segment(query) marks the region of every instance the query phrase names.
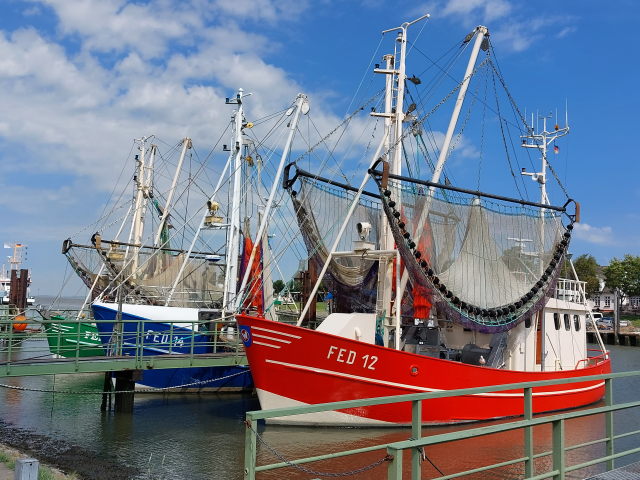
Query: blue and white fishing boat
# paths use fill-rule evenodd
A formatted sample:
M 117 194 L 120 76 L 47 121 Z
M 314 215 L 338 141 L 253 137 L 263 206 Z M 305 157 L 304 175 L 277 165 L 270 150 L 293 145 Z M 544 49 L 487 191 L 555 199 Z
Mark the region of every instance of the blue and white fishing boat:
M 149 138 L 139 139 L 136 163 L 134 201 L 126 218 L 131 218 L 129 238 L 125 243 L 118 239 L 128 220 L 123 221 L 113 241 L 104 240 L 101 231 L 91 237 L 91 245 L 78 245 L 67 239 L 62 250 L 76 272 L 90 289 L 86 302 L 90 304 L 103 345 L 109 353 L 127 355 L 173 355 L 230 352 L 242 348 L 236 333 L 234 315 L 238 309 L 257 312 L 273 302 L 270 278 L 260 259 L 259 241 L 251 241 L 251 221 L 259 225 L 255 239 L 267 238 L 265 227 L 273 200 L 273 192 L 265 206 L 261 192 L 249 193 L 250 187 L 262 183 L 254 180 L 262 171 L 261 158 L 248 132 L 254 125 L 244 117 L 243 101 L 248 95 L 241 88 L 235 97 L 226 102 L 237 107 L 231 122 L 232 135 L 227 162 L 212 195 L 206 200 L 198 228 L 190 229 L 191 243 L 187 248 L 172 248 L 175 238 L 184 238 L 189 228 L 178 227 L 173 198 L 185 196 L 175 192 L 186 153 L 191 147 L 191 140 L 184 139 L 173 180 L 165 196 L 159 193 L 152 175 L 157 168 L 156 158 L 160 156 L 156 145 L 148 145 Z M 247 365 L 198 368 L 145 370 L 136 385 L 140 389 L 169 389 L 177 391 L 239 391 L 252 389 L 254 385 Z M 287 126 L 289 135 L 282 153 L 281 166 L 288 155 L 301 111 L 309 111 L 305 96 L 299 95 L 295 103 L 283 116 L 295 114 Z M 144 215 L 148 209 L 154 210 L 159 220 L 152 231 L 153 242 L 145 231 L 154 215 Z M 230 200 L 226 207 L 217 201 L 221 196 Z M 195 218 L 197 213 L 182 214 L 184 219 Z M 257 213 L 252 219 L 248 212 L 252 210 Z
M 86 304 L 90 304 L 102 343 L 108 353 L 128 355 L 174 355 L 227 352 L 242 349 L 236 333 L 234 315 L 238 309 L 259 312 L 273 303 L 270 277 L 260 258 L 267 242 L 255 241 L 266 238 L 266 224 L 273 201 L 273 191 L 265 206 L 261 192 L 251 192 L 250 187 L 267 183 L 255 180 L 263 169 L 255 141 L 247 133 L 254 125 L 244 117 L 243 101 L 248 95 L 241 88 L 235 97 L 225 102 L 237 107 L 232 116 L 231 127 L 232 135 L 227 162 L 213 191 L 200 210 L 200 222 L 197 228 L 179 227 L 174 198 L 184 197 L 175 187 L 180 184 L 180 173 L 187 151 L 193 147 L 189 138 L 184 139 L 171 185 L 163 195 L 152 175 L 159 170 L 156 160 L 162 158 L 156 145 L 149 145 L 150 137 L 139 139 L 134 180 L 134 201 L 112 240 L 105 240 L 101 231 L 92 235 L 90 245 L 81 245 L 65 239 L 62 250 L 75 271 L 89 288 Z M 136 384 L 139 389 L 159 388 L 180 391 L 239 391 L 252 389 L 254 385 L 247 365 L 198 368 L 146 370 Z M 280 165 L 288 155 L 301 112 L 309 111 L 305 96 L 298 95 L 295 104 L 282 116 L 289 132 Z M 188 231 L 192 242 L 185 248 L 174 247 L 176 239 L 185 238 Z M 128 224 L 130 229 L 128 241 L 120 241 L 119 237 Z M 259 226 L 253 242 L 250 235 L 252 221 Z M 198 212 L 182 213 L 183 220 L 198 217 Z M 226 208 L 217 201 L 221 196 L 230 200 Z M 253 220 L 247 215 L 252 211 L 257 214 Z M 149 228 L 155 216 L 160 219 Z M 294 113 L 292 121 L 285 120 Z

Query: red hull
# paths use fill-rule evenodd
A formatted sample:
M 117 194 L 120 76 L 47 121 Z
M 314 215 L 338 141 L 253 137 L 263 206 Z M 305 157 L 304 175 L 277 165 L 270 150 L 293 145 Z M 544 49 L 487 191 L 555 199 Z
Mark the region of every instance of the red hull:
M 409 353 L 281 323 L 239 314 L 237 318 L 255 384 L 263 408 L 268 409 L 304 404 L 310 404 L 482 386 L 588 376 L 609 373 L 611 369 L 609 358 L 602 358 L 594 365 L 576 370 L 551 372 L 524 372 L 481 367 Z M 426 401 L 423 406 L 423 422 L 428 423 L 445 423 L 480 420 L 523 415 L 523 391 L 508 391 Z M 341 414 L 326 415 L 316 414 L 289 419 L 288 423 L 365 424 L 409 424 L 411 420 L 410 403 L 405 403 L 341 410 Z M 581 382 L 534 389 L 533 409 L 535 413 L 574 408 L 596 402 L 604 396 L 604 382 Z

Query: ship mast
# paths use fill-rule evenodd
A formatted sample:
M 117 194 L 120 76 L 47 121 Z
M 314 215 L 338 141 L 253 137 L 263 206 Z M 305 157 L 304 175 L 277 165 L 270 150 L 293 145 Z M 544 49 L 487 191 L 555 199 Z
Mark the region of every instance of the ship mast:
M 294 115 L 288 126 L 289 132 L 281 157 L 264 211 L 261 217 L 259 228 L 248 260 L 235 303 L 235 310 L 239 310 L 244 299 L 245 291 L 251 272 L 251 268 L 255 259 L 257 251 L 263 241 L 279 183 L 280 178 L 284 169 L 285 162 L 288 157 L 300 117 L 309 112 L 309 103 L 305 94 L 299 94 L 296 98 L 295 105 L 287 113 L 287 115 Z M 264 248 L 268 248 L 267 244 Z M 252 280 L 257 282 L 257 279 Z
M 456 101 L 439 155 L 438 159 L 433 172 L 431 182 L 438 183 L 446 161 L 450 153 L 452 139 L 464 101 L 473 71 L 481 48 L 485 51 L 488 47 L 485 41 L 489 34 L 488 29 L 483 26 L 477 26 L 465 39 L 465 43 L 470 42 L 475 35 L 475 41 L 472 50 Z M 427 220 L 430 207 L 430 201 L 433 197 L 435 191 L 434 187 L 429 187 L 428 194 L 425 204 L 420 213 L 415 232 L 419 235 L 421 235 Z M 397 291 L 400 299 L 402 298 L 408 279 L 408 273 L 405 269 Z
M 233 314 L 233 304 L 236 294 L 238 276 L 240 235 L 240 212 L 242 172 L 243 124 L 244 120 L 243 103 L 243 98 L 252 94 L 246 94 L 241 87 L 234 99 L 227 99 L 227 104 L 237 104 L 238 108 L 233 117 L 234 131 L 234 138 L 230 150 L 230 157 L 233 158 L 232 169 L 233 188 L 231 197 L 230 216 L 230 222 L 227 232 L 226 259 L 226 267 L 224 283 L 223 302 L 222 308 L 224 313 Z
M 543 131 L 536 134 L 533 125 L 533 121 L 529 129 L 530 134 L 521 136 L 523 140 L 522 147 L 539 149 L 541 153 L 541 171 L 536 173 L 528 172 L 523 168 L 522 175 L 530 176 L 532 180 L 539 183 L 541 195 L 540 204 L 549 204 L 546 188 L 546 173 L 548 162 L 547 157 L 549 144 L 555 143 L 556 139 L 569 134 L 568 118 L 565 119 L 566 122 L 565 127 L 560 128 L 556 122 L 553 131 L 547 131 L 547 120 L 550 116 L 542 117 L 543 123 Z M 541 209 L 541 216 L 544 216 L 545 209 Z
M 371 112 L 372 116 L 384 117 L 386 133 L 384 147 L 389 165 L 389 170 L 392 174 L 401 175 L 402 165 L 402 141 L 403 123 L 405 116 L 403 109 L 404 95 L 406 76 L 406 56 L 407 30 L 410 25 L 420 20 L 409 23 L 405 23 L 399 27 L 383 31 L 383 34 L 398 30 L 394 55 L 387 54 L 383 58 L 386 62 L 386 69 L 375 68 L 373 72 L 387 75 L 385 85 L 385 113 Z M 392 287 L 394 264 L 396 272 L 400 272 L 401 259 L 398 251 L 394 257 L 380 256 L 380 269 L 381 273 L 378 284 L 376 314 L 377 318 L 381 318 L 385 327 L 394 330 L 396 348 L 399 348 L 401 332 L 401 311 L 400 304 L 401 296 L 396 296 L 395 303 L 395 316 L 391 320 L 392 308 L 392 290 L 398 291 L 399 276 L 396 275 L 396 285 Z M 383 213 L 381 249 L 388 251 L 394 250 L 395 241 L 388 223 Z M 389 187 L 394 191 L 397 204 L 401 206 L 401 190 L 398 183 Z M 384 335 L 385 342 L 388 342 L 388 335 Z
M 568 115 L 566 112 L 565 117 L 565 126 L 561 129 L 556 121 L 553 131 L 547 131 L 547 120 L 549 116 L 542 117 L 543 123 L 542 132 L 535 133 L 532 118 L 532 124 L 528 129 L 530 133 L 522 136 L 522 147 L 539 149 L 541 153 L 541 167 L 540 172 L 528 172 L 523 168 L 521 174 L 529 177 L 540 185 L 540 204 L 550 204 L 546 188 L 546 173 L 548 162 L 547 158 L 548 148 L 556 139 L 569 134 Z M 542 354 L 541 365 L 541 370 L 545 371 L 546 343 L 546 334 L 545 329 L 544 314 L 540 313 L 539 318 L 541 333 L 541 350 Z M 540 221 L 540 251 L 538 256 L 540 273 L 544 267 L 542 262 L 544 246 L 544 222 Z M 540 213 L 541 218 L 544 218 L 547 209 L 541 208 Z
M 383 31 L 382 34 L 400 30 L 396 39 L 399 45 L 399 60 L 395 62 L 395 56 L 387 55 L 383 58 L 386 62 L 386 69 L 375 68 L 374 72 L 388 75 L 386 82 L 385 113 L 372 112 L 372 116 L 385 117 L 385 130 L 381 141 L 372 158 L 370 167 L 377 163 L 381 154 L 386 155 L 391 164 L 391 171 L 399 174 L 402 156 L 402 122 L 405 116 L 402 107 L 404 92 L 404 83 L 406 78 L 405 64 L 407 29 L 414 24 L 430 17 L 426 14 L 411 22 L 407 22 L 398 27 Z M 399 254 L 395 249 L 391 233 L 385 224 L 387 220 L 383 218 L 383 227 L 382 250 L 367 250 L 367 255 L 378 257 L 380 264 L 380 269 L 384 272 L 382 286 L 379 279 L 378 298 L 384 299 L 376 307 L 376 314 L 378 318 L 382 317 L 386 328 L 395 328 L 395 347 L 400 348 L 400 327 L 401 313 L 399 301 L 397 307 L 394 321 L 390 323 L 391 303 L 391 283 L 393 262 L 399 263 Z M 301 325 L 311 303 L 316 295 L 321 282 L 333 258 L 338 256 L 337 247 L 358 204 L 363 190 L 371 176 L 367 171 L 358 190 L 354 196 L 348 211 L 326 259 L 322 269 L 305 305 L 300 314 L 297 325 Z M 402 299 L 401 295 L 396 295 L 396 299 Z M 394 86 L 396 90 L 394 98 Z

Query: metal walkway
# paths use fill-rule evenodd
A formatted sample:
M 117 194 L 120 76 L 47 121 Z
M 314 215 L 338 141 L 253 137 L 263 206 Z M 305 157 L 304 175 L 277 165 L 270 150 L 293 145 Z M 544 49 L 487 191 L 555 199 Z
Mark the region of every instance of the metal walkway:
M 635 480 L 640 479 L 640 461 L 632 464 L 622 467 L 590 477 L 585 480 Z
M 247 360 L 235 326 L 235 322 L 175 322 L 169 329 L 153 331 L 157 323 L 141 320 L 104 321 L 114 330 L 110 333 L 99 332 L 95 322 L 83 322 L 29 319 L 27 325 L 3 312 L 0 315 L 0 377 L 108 372 L 115 371 L 247 365 Z
M 183 355 L 131 356 L 122 355 L 118 356 L 103 356 L 68 358 L 29 358 L 8 362 L 3 360 L 0 354 L 0 377 L 85 373 L 93 373 L 111 371 L 158 369 L 223 366 L 247 365 L 246 357 L 232 352 L 222 353 Z

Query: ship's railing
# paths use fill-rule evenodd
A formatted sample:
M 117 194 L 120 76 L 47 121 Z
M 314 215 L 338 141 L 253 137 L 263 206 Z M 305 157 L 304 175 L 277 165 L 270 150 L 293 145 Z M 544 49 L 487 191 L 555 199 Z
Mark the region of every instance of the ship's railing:
M 577 303 L 584 303 L 584 297 L 581 292 L 586 292 L 586 282 L 563 278 L 559 278 L 556 285 L 554 297 L 560 300 L 564 300 Z
M 246 359 L 243 346 L 234 320 L 164 321 L 153 321 L 140 319 L 98 320 L 78 317 L 78 312 L 69 310 L 52 313 L 45 319 L 37 315 L 35 311 L 28 311 L 26 316 L 11 315 L 6 307 L 0 310 L 0 376 L 37 375 L 51 373 L 93 372 L 130 369 L 175 368 L 194 366 L 233 365 L 246 365 Z
M 614 432 L 614 413 L 619 412 L 635 419 L 629 410 L 640 406 L 640 401 L 613 403 L 613 382 L 640 376 L 639 371 L 566 379 L 562 379 L 385 397 L 249 412 L 246 416 L 245 459 L 245 480 L 255 480 L 257 473 L 286 468 L 282 474 L 298 469 L 306 473 L 325 478 L 321 473 L 311 468 L 309 464 L 346 457 L 368 454 L 367 459 L 375 458 L 374 462 L 364 466 L 359 462 L 359 471 L 386 467 L 388 480 L 398 480 L 402 478 L 444 480 L 462 477 L 476 479 L 478 474 L 485 474 L 480 478 L 494 478 L 492 472 L 506 468 L 519 469 L 518 478 L 531 480 L 554 479 L 577 478 L 586 478 L 585 469 L 590 469 L 589 475 L 595 474 L 594 469 L 614 470 L 616 459 L 639 453 L 640 446 L 616 452 L 614 447 L 620 441 L 640 434 L 640 429 L 618 433 Z M 302 458 L 288 459 L 279 453 L 259 435 L 258 422 L 276 417 L 351 409 L 384 404 L 397 404 L 410 401 L 412 409 L 412 423 L 406 439 L 358 448 Z M 471 428 L 467 425 L 455 431 L 424 436 L 421 421 L 423 400 L 498 392 L 507 390 L 523 390 L 524 416 L 504 423 L 497 423 Z M 434 463 L 428 457 L 427 447 L 450 446 L 448 455 L 462 455 L 454 442 L 474 438 L 473 445 L 481 446 L 485 437 L 495 434 L 520 431 L 522 435 L 522 455 L 493 464 L 477 465 L 469 469 L 433 477 Z M 537 387 L 601 380 L 605 386 L 604 400 L 588 408 L 543 416 L 533 416 L 533 389 Z M 569 445 L 567 441 L 566 426 L 589 417 L 603 429 L 602 437 L 585 442 Z M 551 428 L 551 450 L 534 452 L 535 435 L 547 435 Z M 257 465 L 258 446 L 265 453 L 279 459 L 278 463 Z M 333 467 L 331 477 L 347 475 L 354 472 L 336 472 Z M 344 466 L 349 462 L 343 459 L 332 463 Z M 620 423 L 627 428 L 634 427 L 626 420 Z M 513 440 L 506 450 L 514 451 Z M 580 450 L 589 450 L 586 454 L 577 455 Z M 582 461 L 570 462 L 575 457 Z M 371 452 L 380 452 L 376 458 Z M 344 442 L 340 441 L 340 448 L 344 448 Z M 430 475 L 422 471 L 423 465 Z M 471 462 L 462 462 L 466 467 Z M 512 474 L 508 478 L 517 478 Z M 580 470 L 582 475 L 576 476 Z

